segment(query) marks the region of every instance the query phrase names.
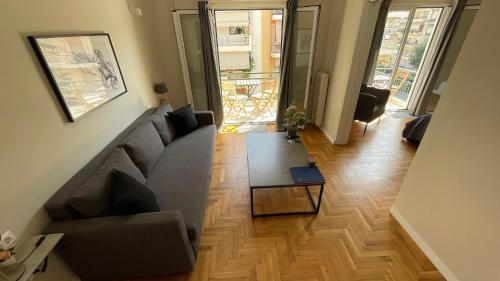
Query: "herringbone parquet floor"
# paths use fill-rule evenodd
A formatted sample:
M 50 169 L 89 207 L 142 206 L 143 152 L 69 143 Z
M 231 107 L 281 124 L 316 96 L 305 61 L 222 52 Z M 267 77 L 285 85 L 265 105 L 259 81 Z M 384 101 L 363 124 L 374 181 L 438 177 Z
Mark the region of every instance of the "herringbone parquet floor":
M 415 152 L 415 148 L 401 140 L 400 134 L 404 120 L 389 118 L 383 119 L 378 127 L 375 123 L 369 127 L 366 136 L 362 136 L 362 124 L 354 124 L 351 134 L 352 139 L 348 145 L 342 146 L 331 145 L 318 128 L 307 128 L 301 135 L 307 149 L 313 155 L 327 180 L 320 213 L 316 216 L 311 215 L 252 219 L 250 213 L 245 134 L 224 133 L 217 136 L 217 144 L 212 183 L 205 215 L 205 223 L 196 265 L 193 272 L 184 274 L 144 279 L 139 281 L 266 280 L 294 281 L 362 280 L 445 280 L 442 276 L 390 214 L 389 210 L 395 198 Z M 300 202 L 303 195 L 300 191 L 288 190 L 289 194 L 275 194 L 280 191 L 272 191 L 257 198 L 262 206 L 281 207 L 286 204 L 280 201 Z

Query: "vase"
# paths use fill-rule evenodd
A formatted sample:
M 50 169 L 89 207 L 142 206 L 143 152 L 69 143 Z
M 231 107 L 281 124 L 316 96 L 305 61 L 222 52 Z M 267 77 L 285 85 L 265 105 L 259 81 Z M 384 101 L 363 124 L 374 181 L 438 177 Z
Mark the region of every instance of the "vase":
M 296 126 L 288 126 L 287 128 L 288 138 L 291 139 L 295 139 L 299 136 L 297 135 L 298 127 Z

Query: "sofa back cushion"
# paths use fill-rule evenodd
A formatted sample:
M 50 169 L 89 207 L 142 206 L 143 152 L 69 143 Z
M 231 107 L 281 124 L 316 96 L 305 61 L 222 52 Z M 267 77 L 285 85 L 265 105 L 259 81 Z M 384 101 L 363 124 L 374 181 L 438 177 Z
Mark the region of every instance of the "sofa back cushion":
M 163 152 L 164 146 L 162 141 L 152 122 L 149 120 L 144 122 L 135 129 L 125 140 L 123 146 L 132 160 L 146 178 L 149 176 L 150 172 Z
M 103 163 L 83 184 L 73 191 L 67 203 L 70 206 L 81 215 L 88 218 L 102 216 L 107 214 L 109 210 L 109 203 L 112 187 L 112 174 L 113 170 L 117 170 L 126 173 L 138 181 L 145 184 L 146 180 L 138 168 L 134 164 L 123 148 L 116 148 Z

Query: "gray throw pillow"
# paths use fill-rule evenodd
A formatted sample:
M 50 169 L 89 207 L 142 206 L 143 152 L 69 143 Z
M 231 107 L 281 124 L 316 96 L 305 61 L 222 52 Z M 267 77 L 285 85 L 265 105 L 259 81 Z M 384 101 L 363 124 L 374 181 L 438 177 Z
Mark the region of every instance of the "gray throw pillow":
M 162 141 L 152 122 L 150 120 L 142 123 L 130 133 L 125 140 L 123 146 L 132 160 L 146 178 L 149 176 L 150 172 L 163 152 L 164 146 Z
M 102 216 L 107 214 L 109 210 L 109 204 L 112 188 L 112 173 L 114 169 L 128 174 L 139 182 L 144 184 L 146 180 L 138 168 L 134 164 L 123 148 L 115 148 L 103 163 L 83 184 L 73 191 L 67 203 L 71 207 L 81 215 L 88 218 Z
M 164 145 L 166 145 L 172 142 L 175 137 L 175 130 L 168 117 L 168 116 L 156 114 L 152 114 L 149 118 L 153 123 L 161 138 Z
M 174 111 L 171 105 L 170 104 L 166 104 L 158 107 L 154 113 L 154 114 L 159 115 L 165 116 L 166 115 L 170 112 Z

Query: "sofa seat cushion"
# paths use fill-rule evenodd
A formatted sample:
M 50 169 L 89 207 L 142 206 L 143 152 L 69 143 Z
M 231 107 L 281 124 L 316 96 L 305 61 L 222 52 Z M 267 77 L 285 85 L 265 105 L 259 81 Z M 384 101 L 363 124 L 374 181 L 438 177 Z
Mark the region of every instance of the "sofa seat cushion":
M 148 177 L 152 168 L 153 168 L 159 158 L 162 154 L 164 149 L 163 143 L 158 132 L 151 121 L 145 121 L 136 128 L 125 140 L 123 146 L 130 157 L 135 164 L 141 171 L 144 176 Z
M 181 212 L 188 234 L 190 240 L 194 241 L 199 238 L 202 227 L 205 207 L 210 181 L 209 177 L 215 148 L 215 141 L 216 127 L 212 125 L 200 127 L 187 135 L 177 138 L 170 144 L 165 149 L 148 179 L 146 184 L 156 195 L 158 202 L 161 211 L 172 210 L 178 210 Z
M 112 190 L 112 173 L 114 169 L 128 174 L 140 183 L 144 184 L 146 180 L 142 174 L 122 148 L 115 148 L 101 166 L 80 186 L 73 191 L 70 196 L 67 203 L 70 206 L 81 215 L 88 218 L 101 216 L 109 213 L 109 202 Z

